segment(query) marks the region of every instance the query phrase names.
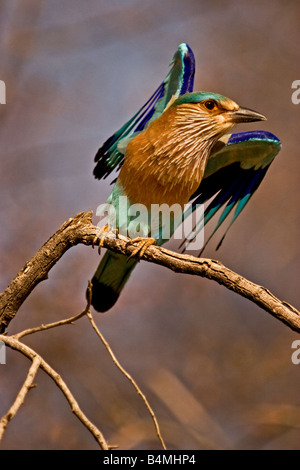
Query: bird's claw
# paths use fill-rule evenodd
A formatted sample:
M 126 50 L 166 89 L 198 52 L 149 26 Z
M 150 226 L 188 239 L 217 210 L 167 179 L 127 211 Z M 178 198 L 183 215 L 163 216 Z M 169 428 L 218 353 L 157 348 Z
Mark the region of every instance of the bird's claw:
M 118 237 L 119 239 L 119 232 L 117 228 L 116 229 L 112 229 L 112 227 L 107 224 L 105 225 L 99 229 L 99 231 L 95 236 L 92 242 L 92 247 L 94 248 L 95 245 L 98 241 L 99 239 L 99 244 L 98 249 L 99 255 L 101 252 L 101 248 L 102 248 L 104 244 L 105 234 L 107 234 L 109 232 L 114 232 L 117 239 Z
M 138 255 L 139 260 L 144 254 L 148 248 L 150 246 L 155 244 L 156 242 L 155 238 L 150 238 L 152 237 L 146 238 L 141 237 L 137 237 L 133 239 L 131 239 L 126 243 L 126 247 L 133 244 L 138 243 L 137 247 L 135 248 L 128 258 L 129 259 L 136 257 Z

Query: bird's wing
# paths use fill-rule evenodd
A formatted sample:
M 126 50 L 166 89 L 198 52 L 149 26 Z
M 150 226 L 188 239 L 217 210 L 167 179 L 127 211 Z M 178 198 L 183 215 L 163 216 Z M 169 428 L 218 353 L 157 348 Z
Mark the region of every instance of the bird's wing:
M 183 216 L 184 220 L 196 209 L 198 204 L 204 204 L 207 200 L 211 200 L 202 217 L 180 246 L 184 245 L 184 250 L 188 248 L 189 243 L 196 237 L 208 222 L 219 210 L 223 209 L 216 226 L 206 242 L 200 254 L 214 234 L 230 213 L 234 210 L 230 223 L 217 247 L 219 248 L 229 228 L 241 212 L 262 181 L 271 163 L 282 147 L 279 139 L 271 133 L 263 131 L 252 131 L 228 135 L 219 140 L 213 149 L 209 158 L 203 179 L 197 190 L 191 198 L 191 204 Z
M 96 179 L 106 178 L 118 165 L 118 170 L 123 163 L 125 150 L 128 143 L 135 135 L 143 130 L 152 121 L 160 116 L 173 96 L 177 97 L 182 94 L 188 93 L 193 91 L 193 86 L 195 70 L 195 61 L 193 52 L 187 44 L 181 43 L 176 51 L 170 64 L 171 68 L 167 76 L 151 97 L 137 113 L 106 141 L 98 151 L 95 157 L 96 165 L 94 169 L 94 175 Z

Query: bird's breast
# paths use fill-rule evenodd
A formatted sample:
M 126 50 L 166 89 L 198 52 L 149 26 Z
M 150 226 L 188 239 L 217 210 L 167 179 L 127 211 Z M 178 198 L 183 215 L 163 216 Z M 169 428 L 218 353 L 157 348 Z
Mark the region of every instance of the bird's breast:
M 177 203 L 184 205 L 196 190 L 201 182 L 206 164 L 206 159 L 200 149 L 198 156 L 195 152 L 190 156 L 187 150 L 187 146 L 181 138 L 180 133 L 174 130 L 174 120 L 171 112 L 166 112 L 158 119 L 151 123 L 149 127 L 130 141 L 127 147 L 124 162 L 120 172 L 118 180 L 131 202 L 143 204 L 150 208 L 151 204 L 166 204 L 170 205 Z

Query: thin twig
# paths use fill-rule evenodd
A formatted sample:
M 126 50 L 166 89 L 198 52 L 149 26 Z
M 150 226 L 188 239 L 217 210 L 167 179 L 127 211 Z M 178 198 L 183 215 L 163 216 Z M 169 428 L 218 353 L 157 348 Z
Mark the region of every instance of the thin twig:
M 31 348 L 13 337 L 4 335 L 0 335 L 0 341 L 2 341 L 13 349 L 18 351 L 33 361 L 36 357 L 40 361 L 39 365 L 56 384 L 62 392 L 67 400 L 74 414 L 91 433 L 103 451 L 111 449 L 100 430 L 90 421 L 82 411 L 72 393 L 60 375 L 35 351 Z
M 87 296 L 87 304 L 83 311 L 76 315 L 59 321 L 46 324 L 43 324 L 37 327 L 27 329 L 13 335 L 13 337 L 19 340 L 21 338 L 27 335 L 42 331 L 43 331 L 56 327 L 68 324 L 72 324 L 77 320 L 86 315 L 90 308 L 91 304 L 91 281 L 88 281 Z
M 69 248 L 78 244 L 93 245 L 99 229 L 92 224 L 92 212 L 78 214 L 73 218 L 64 223 L 59 229 L 38 251 L 11 282 L 7 288 L 0 296 L 0 332 L 4 331 L 16 314 L 19 308 L 37 284 L 47 278 L 48 272 Z M 192 274 L 213 280 L 229 289 L 253 302 L 257 305 L 295 331 L 300 333 L 300 312 L 295 308 L 285 301 L 279 299 L 266 288 L 250 281 L 225 266 L 220 262 L 212 259 L 198 258 L 192 256 L 179 254 L 161 247 L 150 246 L 143 255 L 141 259 L 161 265 L 178 273 Z M 101 242 L 104 247 L 116 252 L 131 255 L 134 247 L 127 243 L 128 239 L 119 235 L 118 239 L 109 232 L 101 237 Z
M 20 390 L 14 402 L 6 414 L 1 418 L 0 423 L 0 442 L 2 438 L 5 430 L 8 423 L 16 414 L 21 406 L 24 402 L 26 396 L 29 390 L 34 387 L 33 381 L 40 366 L 40 356 L 35 356 L 32 360 L 32 364 L 29 370 L 23 385 Z
M 142 399 L 150 414 L 153 421 L 158 439 L 159 439 L 164 450 L 166 450 L 166 447 L 160 431 L 159 425 L 154 412 L 151 407 L 146 397 L 142 392 L 137 384 L 132 377 L 124 368 L 120 363 L 113 352 L 110 346 L 104 337 L 95 323 L 92 315 L 89 311 L 87 314 L 93 328 L 104 345 L 110 356 L 112 360 L 116 366 L 121 372 L 130 382 L 133 386 L 138 394 Z

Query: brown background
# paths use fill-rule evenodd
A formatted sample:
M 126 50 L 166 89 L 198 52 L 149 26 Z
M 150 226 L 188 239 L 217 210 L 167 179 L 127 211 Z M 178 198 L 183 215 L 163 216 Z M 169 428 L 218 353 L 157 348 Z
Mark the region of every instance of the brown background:
M 300 7 L 297 1 L 230 1 L 168 0 L 162 1 L 30 0 L 7 1 L 0 2 L 0 77 L 7 85 L 7 104 L 0 106 L 1 189 L 0 208 L 0 289 L 4 289 L 15 274 L 63 221 L 83 210 L 94 210 L 110 193 L 110 181 L 98 182 L 92 176 L 94 154 L 100 144 L 126 121 L 147 99 L 167 73 L 169 62 L 179 43 L 186 42 L 193 48 L 197 62 L 195 89 L 219 92 L 268 116 L 267 122 L 241 126 L 237 130 L 265 129 L 276 134 L 283 141 L 283 149 L 271 167 L 261 187 L 233 227 L 219 252 L 214 252 L 218 237 L 209 246 L 205 253 L 255 282 L 264 285 L 280 298 L 299 307 L 299 107 L 291 103 L 291 83 L 299 78 L 299 39 Z M 178 449 L 232 448 L 239 449 L 300 449 L 300 367 L 291 362 L 291 343 L 300 337 L 248 301 L 207 280 L 174 274 L 160 267 L 143 262 L 136 269 L 116 307 L 107 315 L 96 315 L 96 321 L 123 365 L 133 376 L 147 396 L 156 413 L 168 447 Z M 62 374 L 85 412 L 101 429 L 108 440 L 124 449 L 159 448 L 148 412 L 129 383 L 114 366 L 85 318 L 75 324 L 27 338 L 26 343 L 34 347 Z M 24 406 L 8 427 L 1 445 L 3 449 L 90 449 L 98 448 L 92 437 L 71 414 L 64 398 L 48 377 L 40 371 L 36 379 L 37 387 L 31 391 Z M 11 324 L 9 332 L 70 316 L 80 311 L 85 303 L 84 292 L 98 262 L 97 251 L 81 246 L 70 250 L 50 273 L 49 279 L 37 287 Z M 16 353 L 7 350 L 7 365 L 0 365 L 0 416 L 7 411 L 25 377 L 28 361 Z M 170 242 L 167 247 L 176 249 L 177 245 Z

